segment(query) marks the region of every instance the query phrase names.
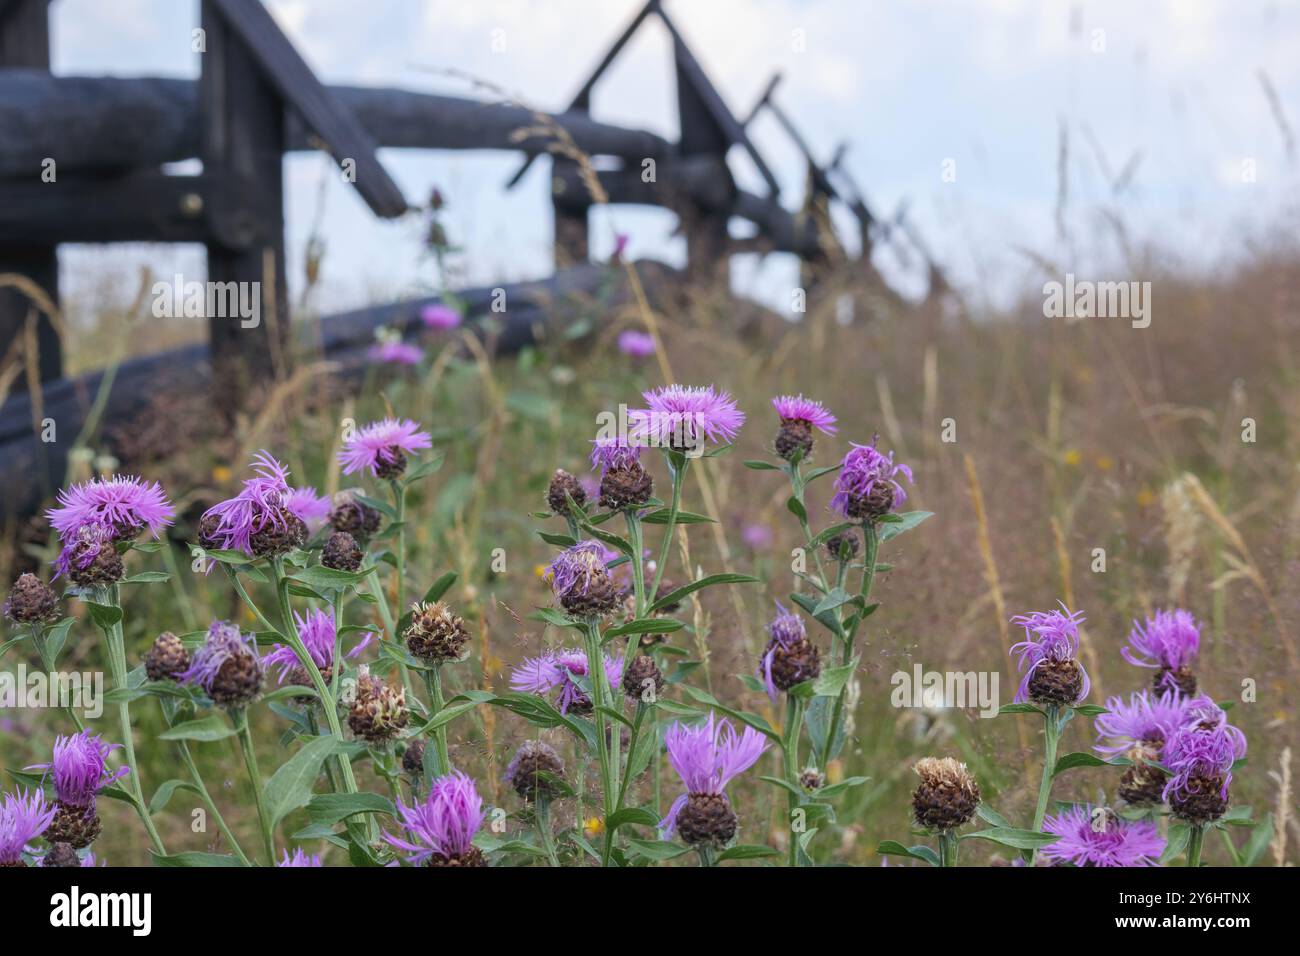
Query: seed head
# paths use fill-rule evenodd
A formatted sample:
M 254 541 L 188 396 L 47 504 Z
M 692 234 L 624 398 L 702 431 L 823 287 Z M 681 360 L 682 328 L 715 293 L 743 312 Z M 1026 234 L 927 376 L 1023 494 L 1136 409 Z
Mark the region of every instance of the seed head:
M 362 558 L 362 551 L 353 535 L 344 531 L 335 531 L 328 539 L 322 553 L 321 562 L 323 566 L 335 570 L 355 573 L 360 569 Z
M 164 632 L 158 637 L 145 655 L 144 662 L 147 676 L 152 681 L 161 681 L 166 680 L 177 681 L 190 666 L 190 656 L 181 640 L 171 632 Z
M 372 743 L 378 743 L 393 739 L 407 724 L 409 720 L 404 688 L 394 688 L 381 679 L 370 675 L 367 668 L 363 666 L 357 681 L 356 692 L 349 714 L 349 726 L 356 735 Z
M 523 800 L 532 802 L 555 799 L 563 793 L 564 764 L 556 751 L 546 743 L 529 739 L 520 746 L 506 770 L 505 780 Z
M 630 661 L 623 676 L 622 685 L 625 695 L 634 703 L 642 701 L 650 702 L 658 699 L 664 685 L 664 678 L 653 657 L 648 654 L 643 654 L 635 657 Z
M 41 624 L 55 619 L 58 615 L 58 598 L 54 591 L 33 574 L 25 573 L 18 577 L 0 611 L 11 621 L 17 624 Z
M 430 663 L 442 663 L 462 659 L 469 635 L 462 618 L 455 614 L 444 601 L 413 604 L 411 621 L 403 635 L 409 649 L 414 656 Z
M 912 805 L 915 818 L 919 826 L 935 830 L 952 830 L 972 820 L 980 801 L 980 791 L 973 777 L 964 765 L 952 758 L 939 758 L 928 757 L 920 759 L 913 768 L 922 781 L 913 794 Z
M 578 479 L 568 472 L 562 469 L 557 469 L 552 477 L 547 490 L 547 502 L 552 512 L 557 515 L 566 516 L 570 514 L 568 497 L 580 508 L 586 503 L 586 493 Z

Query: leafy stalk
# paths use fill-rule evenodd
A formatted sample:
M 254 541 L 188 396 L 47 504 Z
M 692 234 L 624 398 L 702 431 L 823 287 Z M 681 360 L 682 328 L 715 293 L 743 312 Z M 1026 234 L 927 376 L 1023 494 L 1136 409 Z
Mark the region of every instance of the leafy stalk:
M 1045 724 L 1044 733 L 1045 755 L 1044 764 L 1033 822 L 1031 829 L 1037 833 L 1041 831 L 1045 816 L 1055 769 L 1060 732 L 1059 709 L 1056 704 L 1048 704 L 1045 709 Z M 1037 849 L 1029 850 L 1029 864 L 1033 864 Z
M 248 723 L 246 708 L 240 707 L 231 710 L 231 717 L 235 727 L 243 760 L 253 789 L 261 836 L 269 865 L 275 866 L 275 846 L 272 822 L 266 807 L 263 792 L 263 784 Z

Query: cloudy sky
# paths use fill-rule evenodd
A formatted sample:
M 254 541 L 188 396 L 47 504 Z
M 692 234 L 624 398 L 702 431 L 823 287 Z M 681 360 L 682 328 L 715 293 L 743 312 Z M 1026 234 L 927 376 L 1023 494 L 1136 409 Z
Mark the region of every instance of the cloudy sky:
M 1099 278 L 1114 276 L 1123 243 L 1112 223 L 1117 215 L 1130 245 L 1155 244 L 1169 260 L 1203 269 L 1240 255 L 1245 240 L 1296 217 L 1300 115 L 1300 1 L 1268 0 L 666 0 L 666 7 L 734 113 L 743 116 L 776 69 L 785 75 L 777 96 L 822 158 L 847 141 L 849 168 L 879 216 L 892 216 L 903 206 L 938 258 L 974 297 L 1000 300 L 1044 280 L 1035 260 Z M 481 94 L 449 71 L 480 77 L 548 110 L 562 108 L 642 1 L 632 0 L 268 0 L 272 13 L 326 82 L 384 85 L 473 96 Z M 501 188 L 518 163 L 510 153 L 392 151 L 381 156 L 410 200 L 422 200 L 435 184 L 450 198 L 447 223 L 467 282 L 542 276 L 550 267 L 547 163 L 539 163 L 512 193 Z M 421 250 L 417 222 L 377 222 L 319 156 L 302 155 L 287 162 L 291 272 L 300 275 L 304 240 L 319 219 L 327 243 L 323 307 L 331 309 L 432 288 L 439 280 Z M 54 6 L 54 69 L 60 73 L 195 76 L 200 66 L 189 45 L 199 6 L 195 0 L 59 0 Z M 594 116 L 675 136 L 674 95 L 667 33 L 652 20 L 596 90 Z M 682 261 L 671 214 L 619 206 L 593 230 L 593 254 L 607 255 L 614 230 L 630 233 L 632 254 Z M 135 278 L 123 264 L 145 260 L 160 270 L 202 268 L 194 251 L 69 249 L 63 261 L 70 282 L 105 268 Z M 802 162 L 778 126 L 763 118 L 753 128 L 754 139 L 781 181 L 787 206 L 799 203 Z M 738 259 L 732 270 L 736 286 L 777 304 L 787 299 L 794 264 L 775 256 L 763 265 Z M 881 248 L 876 260 L 903 288 L 917 288 L 905 261 Z M 732 155 L 740 183 L 754 189 L 755 173 Z

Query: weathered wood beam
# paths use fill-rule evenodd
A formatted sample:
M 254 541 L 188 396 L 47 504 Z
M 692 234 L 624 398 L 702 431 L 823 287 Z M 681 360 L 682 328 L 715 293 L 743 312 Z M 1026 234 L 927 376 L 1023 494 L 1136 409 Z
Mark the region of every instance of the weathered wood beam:
M 0 69 L 0 177 L 39 176 L 43 158 L 55 157 L 60 171 L 102 171 L 155 166 L 197 157 L 201 139 L 197 83 L 179 79 L 57 76 L 25 69 Z M 539 125 L 529 109 L 455 97 L 385 88 L 330 86 L 328 91 L 359 120 L 367 132 L 380 147 L 435 149 L 493 149 L 528 152 L 545 151 L 550 144 L 549 136 L 515 139 L 515 131 Z M 652 132 L 597 122 L 580 113 L 559 113 L 552 118 L 590 155 L 613 155 L 629 159 L 662 158 L 673 152 L 670 143 Z M 286 132 L 285 148 L 296 150 L 319 149 L 323 144 L 292 114 Z

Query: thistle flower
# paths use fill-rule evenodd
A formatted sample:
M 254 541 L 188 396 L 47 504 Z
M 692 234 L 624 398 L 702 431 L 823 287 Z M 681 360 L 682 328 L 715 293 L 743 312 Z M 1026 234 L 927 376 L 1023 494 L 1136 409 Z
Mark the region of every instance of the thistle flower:
M 577 617 L 602 617 L 619 604 L 619 589 L 609 576 L 601 546 L 594 541 L 583 541 L 562 551 L 546 569 L 554 595 L 565 610 Z
M 389 339 L 385 338 L 372 346 L 367 353 L 371 362 L 409 366 L 416 366 L 423 360 L 424 354 L 423 350 L 414 344 L 405 342 L 399 339 Z
M 1196 825 L 1203 825 L 1218 819 L 1227 810 L 1233 763 L 1246 754 L 1246 740 L 1241 731 L 1226 722 L 1226 715 L 1215 707 L 1217 715 L 1210 713 L 1204 704 L 1214 705 L 1206 698 L 1189 705 L 1188 715 L 1190 720 L 1168 738 L 1163 751 L 1163 764 L 1171 771 L 1163 795 L 1175 817 Z
M 425 306 L 421 311 L 421 320 L 427 328 L 438 331 L 444 331 L 456 328 L 461 324 L 462 318 L 461 313 L 450 306 L 438 303 Z
M 330 535 L 322 551 L 321 560 L 322 567 L 353 573 L 357 572 L 360 568 L 363 557 L 363 552 L 353 535 L 345 531 L 335 531 Z
M 21 788 L 14 794 L 6 793 L 0 806 L 0 867 L 25 866 L 22 856 L 30 842 L 45 832 L 53 819 L 57 808 L 46 804 L 44 796 L 40 791 L 30 792 Z
M 780 419 L 780 427 L 774 444 L 778 455 L 789 462 L 804 458 L 811 452 L 814 442 L 812 431 L 815 427 L 829 436 L 837 432 L 836 417 L 819 402 L 806 398 L 802 394 L 795 396 L 779 396 L 772 399 L 772 403 Z
M 620 333 L 617 338 L 617 347 L 621 353 L 632 358 L 646 358 L 654 355 L 656 350 L 653 337 L 647 333 L 629 329 Z
M 93 862 L 87 862 L 82 860 L 73 846 L 69 843 L 60 841 L 51 843 L 49 850 L 39 859 L 39 865 L 44 868 L 59 868 L 93 866 Z
M 107 766 L 107 756 L 121 745 L 106 744 L 100 736 L 84 730 L 73 735 L 56 737 L 51 762 L 25 768 L 46 770 L 51 773 L 57 799 L 60 803 L 81 808 L 94 808 L 96 793 L 131 772 L 127 766 L 111 772 Z
M 147 483 L 139 477 L 116 475 L 109 479 L 92 479 L 80 484 L 74 484 L 58 493 L 58 506 L 46 512 L 50 522 L 66 543 L 82 526 L 93 525 L 103 528 L 113 540 L 131 540 L 147 528 L 155 539 L 172 521 L 174 510 L 161 486 L 157 482 Z
M 814 679 L 820 674 L 820 660 L 818 648 L 807 639 L 804 621 L 777 601 L 778 613 L 767 626 L 769 639 L 762 655 L 757 675 L 764 682 L 769 698 L 775 703 L 779 691 L 787 691 L 802 682 Z
M 283 857 L 276 865 L 281 868 L 299 868 L 322 867 L 320 855 L 316 854 L 307 855 L 301 848 L 295 848 L 294 852 L 291 857 L 287 850 L 282 851 Z
M 190 656 L 181 640 L 171 632 L 162 632 L 151 646 L 144 659 L 146 674 L 150 681 L 172 680 L 177 682 L 190 666 Z
M 771 547 L 774 537 L 770 526 L 762 523 L 752 522 L 743 527 L 741 537 L 746 546 L 755 551 L 763 551 Z
M 208 509 L 203 516 L 200 539 L 204 546 L 239 551 L 257 557 L 283 554 L 302 544 L 306 536 L 306 524 L 287 504 L 292 492 L 287 483 L 288 469 L 267 452 L 261 451 L 254 457 L 253 468 L 256 477 L 245 480 L 239 494 Z
M 16 624 L 41 624 L 55 619 L 58 615 L 58 598 L 53 590 L 32 573 L 23 573 L 16 580 L 0 610 L 0 614 Z
M 212 621 L 203 645 L 194 652 L 190 666 L 180 677 L 181 682 L 197 684 L 205 690 L 214 703 L 227 708 L 235 708 L 248 704 L 260 694 L 263 676 L 263 667 L 255 649 L 255 641 L 252 635 L 244 635 L 236 625 L 222 621 Z
M 1125 660 L 1137 666 L 1160 669 L 1154 680 L 1155 691 L 1174 689 L 1193 696 L 1198 688 L 1193 668 L 1199 651 L 1201 626 L 1189 612 L 1178 608 L 1171 610 L 1159 610 L 1142 624 L 1134 622 L 1129 638 L 1129 645 L 1122 648 L 1121 653 Z
M 593 469 L 599 468 L 601 477 L 600 486 L 600 505 L 611 510 L 635 509 L 647 503 L 653 494 L 653 480 L 640 461 L 641 446 L 630 442 L 624 437 L 594 439 L 591 457 Z
M 462 659 L 469 634 L 463 620 L 444 602 L 438 601 L 431 603 L 420 602 L 412 605 L 410 623 L 403 633 L 408 648 L 414 656 L 430 663 L 443 663 Z
M 1055 815 L 1046 816 L 1043 828 L 1045 832 L 1057 835 L 1060 839 L 1041 848 L 1039 852 L 1044 858 L 1058 865 L 1069 864 L 1082 867 L 1135 867 L 1156 865 L 1167 843 L 1160 835 L 1155 822 L 1147 820 L 1135 821 L 1124 820 L 1109 810 L 1088 805 L 1076 805 Z
M 563 794 L 565 789 L 563 784 L 564 764 L 556 751 L 545 742 L 529 740 L 520 745 L 505 772 L 504 780 L 522 799 L 532 802 L 552 800 Z
M 91 588 L 108 586 L 119 582 L 125 574 L 123 561 L 115 546 L 111 533 L 107 528 L 94 524 L 86 524 L 78 528 L 69 539 L 64 539 L 62 548 L 54 563 L 56 579 L 66 573 L 77 586 Z
M 843 459 L 834 485 L 835 493 L 829 506 L 847 518 L 875 521 L 907 500 L 907 495 L 896 476 L 903 475 L 909 483 L 914 483 L 912 471 L 907 465 L 895 464 L 892 451 L 887 456 L 877 451 L 874 440 L 871 445 L 854 445 Z
M 649 408 L 629 411 L 633 439 L 642 444 L 667 446 L 679 451 L 701 449 L 706 442 L 730 442 L 735 438 L 746 418 L 728 392 L 717 392 L 713 386 L 688 387 L 674 384 L 642 393 Z
M 384 840 L 403 854 L 410 865 L 446 866 L 486 866 L 487 862 L 481 851 L 471 843 L 485 817 L 481 800 L 471 779 L 459 770 L 449 774 L 433 779 L 427 799 L 413 806 L 407 807 L 399 797 L 397 804 L 398 817 L 405 832 L 402 836 L 384 835 Z
M 381 512 L 357 500 L 354 490 L 346 490 L 336 493 L 333 499 L 333 509 L 329 516 L 329 522 L 336 531 L 349 533 L 360 543 L 364 543 L 379 530 L 382 519 Z
M 944 758 L 925 757 L 919 760 L 912 768 L 922 780 L 912 796 L 913 815 L 919 826 L 929 829 L 943 831 L 954 829 L 970 821 L 975 815 L 981 796 L 977 783 L 964 764 L 950 757 Z
M 394 688 L 380 678 L 370 675 L 368 667 L 364 665 L 359 669 L 354 698 L 348 716 L 348 723 L 353 733 L 371 743 L 382 743 L 393 739 L 409 723 L 409 714 L 405 698 L 405 688 Z
M 665 743 L 670 763 L 683 781 L 687 791 L 676 799 L 658 826 L 662 839 L 669 839 L 675 831 L 687 845 L 719 847 L 729 842 L 737 831 L 738 819 L 725 794 L 725 788 L 732 779 L 754 764 L 766 749 L 766 742 L 761 734 L 747 726 L 740 736 L 728 720 L 717 721 L 711 710 L 706 721 L 694 727 L 676 722 L 666 730 Z
M 427 432 L 419 431 L 419 424 L 408 419 L 398 420 L 389 418 L 365 425 L 345 445 L 338 458 L 345 474 L 352 474 L 366 468 L 375 477 L 386 479 L 398 478 L 405 470 L 408 454 L 432 447 L 431 437 Z
M 578 713 L 589 713 L 592 708 L 592 700 L 574 679 L 588 677 L 588 660 L 583 651 L 566 649 L 527 659 L 511 672 L 511 689 L 516 692 L 536 694 L 542 696 L 559 689 L 558 706 L 560 711 L 567 714 L 571 709 Z M 603 662 L 608 683 L 613 686 L 619 682 L 622 672 L 622 657 L 614 658 L 604 655 Z
M 1107 713 L 1096 717 L 1095 726 L 1102 739 L 1093 748 L 1109 756 L 1124 754 L 1133 762 L 1122 774 L 1118 792 L 1121 798 L 1133 805 L 1159 804 L 1162 800 L 1167 774 L 1154 764 L 1161 760 L 1165 740 L 1186 721 L 1186 699 L 1174 691 L 1166 691 L 1157 698 L 1145 690 L 1131 696 L 1128 702 L 1117 696 L 1109 698 L 1106 703 Z
M 580 510 L 587 500 L 587 494 L 581 483 L 570 473 L 562 469 L 557 469 L 552 477 L 547 490 L 547 502 L 552 512 L 557 515 L 570 516 L 569 497 Z
M 1033 612 L 1013 618 L 1011 622 L 1024 627 L 1026 640 L 1012 646 L 1011 653 L 1019 654 L 1018 667 L 1024 674 L 1014 699 L 1018 703 L 1033 701 L 1040 704 L 1074 704 L 1087 697 L 1090 687 L 1090 680 L 1086 671 L 1077 659 L 1079 645 L 1078 626 L 1085 620 L 1082 612 L 1072 612 L 1061 603 L 1062 611 Z
M 332 680 L 335 662 L 336 636 L 337 632 L 332 614 L 319 609 L 312 609 L 304 617 L 294 610 L 293 615 L 296 632 L 327 684 Z M 277 643 L 262 659 L 261 663 L 264 668 L 274 666 L 280 668 L 276 684 L 283 685 L 311 686 L 312 682 L 293 647 Z M 363 639 L 344 655 L 346 659 L 352 659 L 359 655 L 371 642 L 375 635 L 367 633 Z
M 622 688 L 628 699 L 634 703 L 643 701 L 650 702 L 657 699 L 665 683 L 664 677 L 653 657 L 648 654 L 640 654 L 631 660 L 622 678 Z
M 331 499 L 327 496 L 318 495 L 314 487 L 291 488 L 284 498 L 284 506 L 294 515 L 302 521 L 309 531 L 314 531 L 324 524 L 330 513 L 332 506 Z

